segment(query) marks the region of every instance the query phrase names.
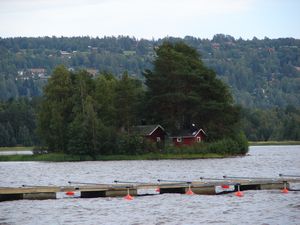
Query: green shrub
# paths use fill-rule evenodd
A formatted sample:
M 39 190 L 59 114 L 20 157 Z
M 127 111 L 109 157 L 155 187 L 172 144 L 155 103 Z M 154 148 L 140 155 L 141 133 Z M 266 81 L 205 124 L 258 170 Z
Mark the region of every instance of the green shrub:
M 120 154 L 135 155 L 148 153 L 153 152 L 157 152 L 159 151 L 158 146 L 154 143 L 138 135 L 122 135 L 118 137 L 120 138 L 119 139 L 117 148 L 115 152 L 116 154 Z
M 174 146 L 170 146 L 165 149 L 165 153 L 174 154 L 208 154 L 212 153 L 226 155 L 243 155 L 247 153 L 248 149 L 248 142 L 245 136 L 242 133 L 233 138 L 226 138 L 213 142 L 203 142 L 195 144 L 191 146 L 180 146 L 178 147 Z

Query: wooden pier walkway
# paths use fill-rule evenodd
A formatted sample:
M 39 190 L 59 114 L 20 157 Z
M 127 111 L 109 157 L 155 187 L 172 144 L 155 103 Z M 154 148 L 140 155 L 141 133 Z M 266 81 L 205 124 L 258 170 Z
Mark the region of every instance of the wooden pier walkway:
M 273 189 L 278 190 L 282 190 L 286 192 L 294 190 L 290 186 L 295 183 L 300 183 L 300 177 L 261 178 L 230 178 L 225 176 L 221 179 L 204 178 L 194 181 L 179 181 L 159 180 L 155 183 L 126 182 L 116 181 L 112 184 L 95 184 L 89 183 L 69 182 L 69 185 L 63 186 L 32 186 L 12 187 L 0 187 L 0 201 L 28 199 L 33 200 L 53 199 L 70 198 L 86 198 L 109 197 L 123 197 L 127 195 L 132 196 L 138 196 L 171 193 L 185 194 L 214 195 L 251 190 L 269 190 Z

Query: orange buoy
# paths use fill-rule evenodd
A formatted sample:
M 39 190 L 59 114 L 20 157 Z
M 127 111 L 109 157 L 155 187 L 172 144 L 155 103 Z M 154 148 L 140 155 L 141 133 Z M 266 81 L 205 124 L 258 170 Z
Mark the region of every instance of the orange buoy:
M 240 191 L 240 185 L 237 186 L 238 190 L 235 194 L 235 196 L 239 197 L 243 197 L 244 195 L 244 193 Z
M 129 187 L 127 190 L 127 195 L 123 198 L 126 200 L 133 200 L 134 198 L 130 195 L 129 191 Z
M 69 196 L 73 196 L 75 193 L 73 191 L 69 191 L 65 193 L 67 194 L 65 195 Z
M 243 192 L 239 191 L 238 191 L 234 194 L 238 197 L 243 197 L 244 196 Z
M 194 195 L 194 193 L 191 189 L 191 188 L 190 184 L 187 192 L 186 190 L 186 195 Z
M 284 182 L 284 187 L 281 191 L 281 193 L 288 193 L 289 192 L 286 186 L 286 182 Z
M 126 200 L 133 200 L 134 198 L 129 194 L 128 194 L 123 198 Z

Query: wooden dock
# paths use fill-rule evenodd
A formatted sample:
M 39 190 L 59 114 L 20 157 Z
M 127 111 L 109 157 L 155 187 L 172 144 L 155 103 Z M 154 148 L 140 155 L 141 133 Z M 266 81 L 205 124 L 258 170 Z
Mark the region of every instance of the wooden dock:
M 290 184 L 295 183 L 300 183 L 300 178 L 285 178 L 254 178 L 248 179 L 244 178 L 222 179 L 202 179 L 194 181 L 171 181 L 159 180 L 155 183 L 122 182 L 117 182 L 113 184 L 95 184 L 71 182 L 66 186 L 33 186 L 11 187 L 0 187 L 0 201 L 17 200 L 25 199 L 34 200 L 52 199 L 71 198 L 86 198 L 109 197 L 123 197 L 127 195 L 134 196 L 152 195 L 170 193 L 175 193 L 182 194 L 189 193 L 201 195 L 215 195 L 250 190 L 269 190 L 273 189 L 278 190 L 294 191 L 290 188 Z

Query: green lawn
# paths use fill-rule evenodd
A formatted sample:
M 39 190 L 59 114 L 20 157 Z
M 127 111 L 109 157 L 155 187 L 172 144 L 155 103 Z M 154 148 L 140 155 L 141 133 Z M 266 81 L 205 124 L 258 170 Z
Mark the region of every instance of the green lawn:
M 0 151 L 24 151 L 33 150 L 34 147 L 32 146 L 30 147 L 0 147 Z

